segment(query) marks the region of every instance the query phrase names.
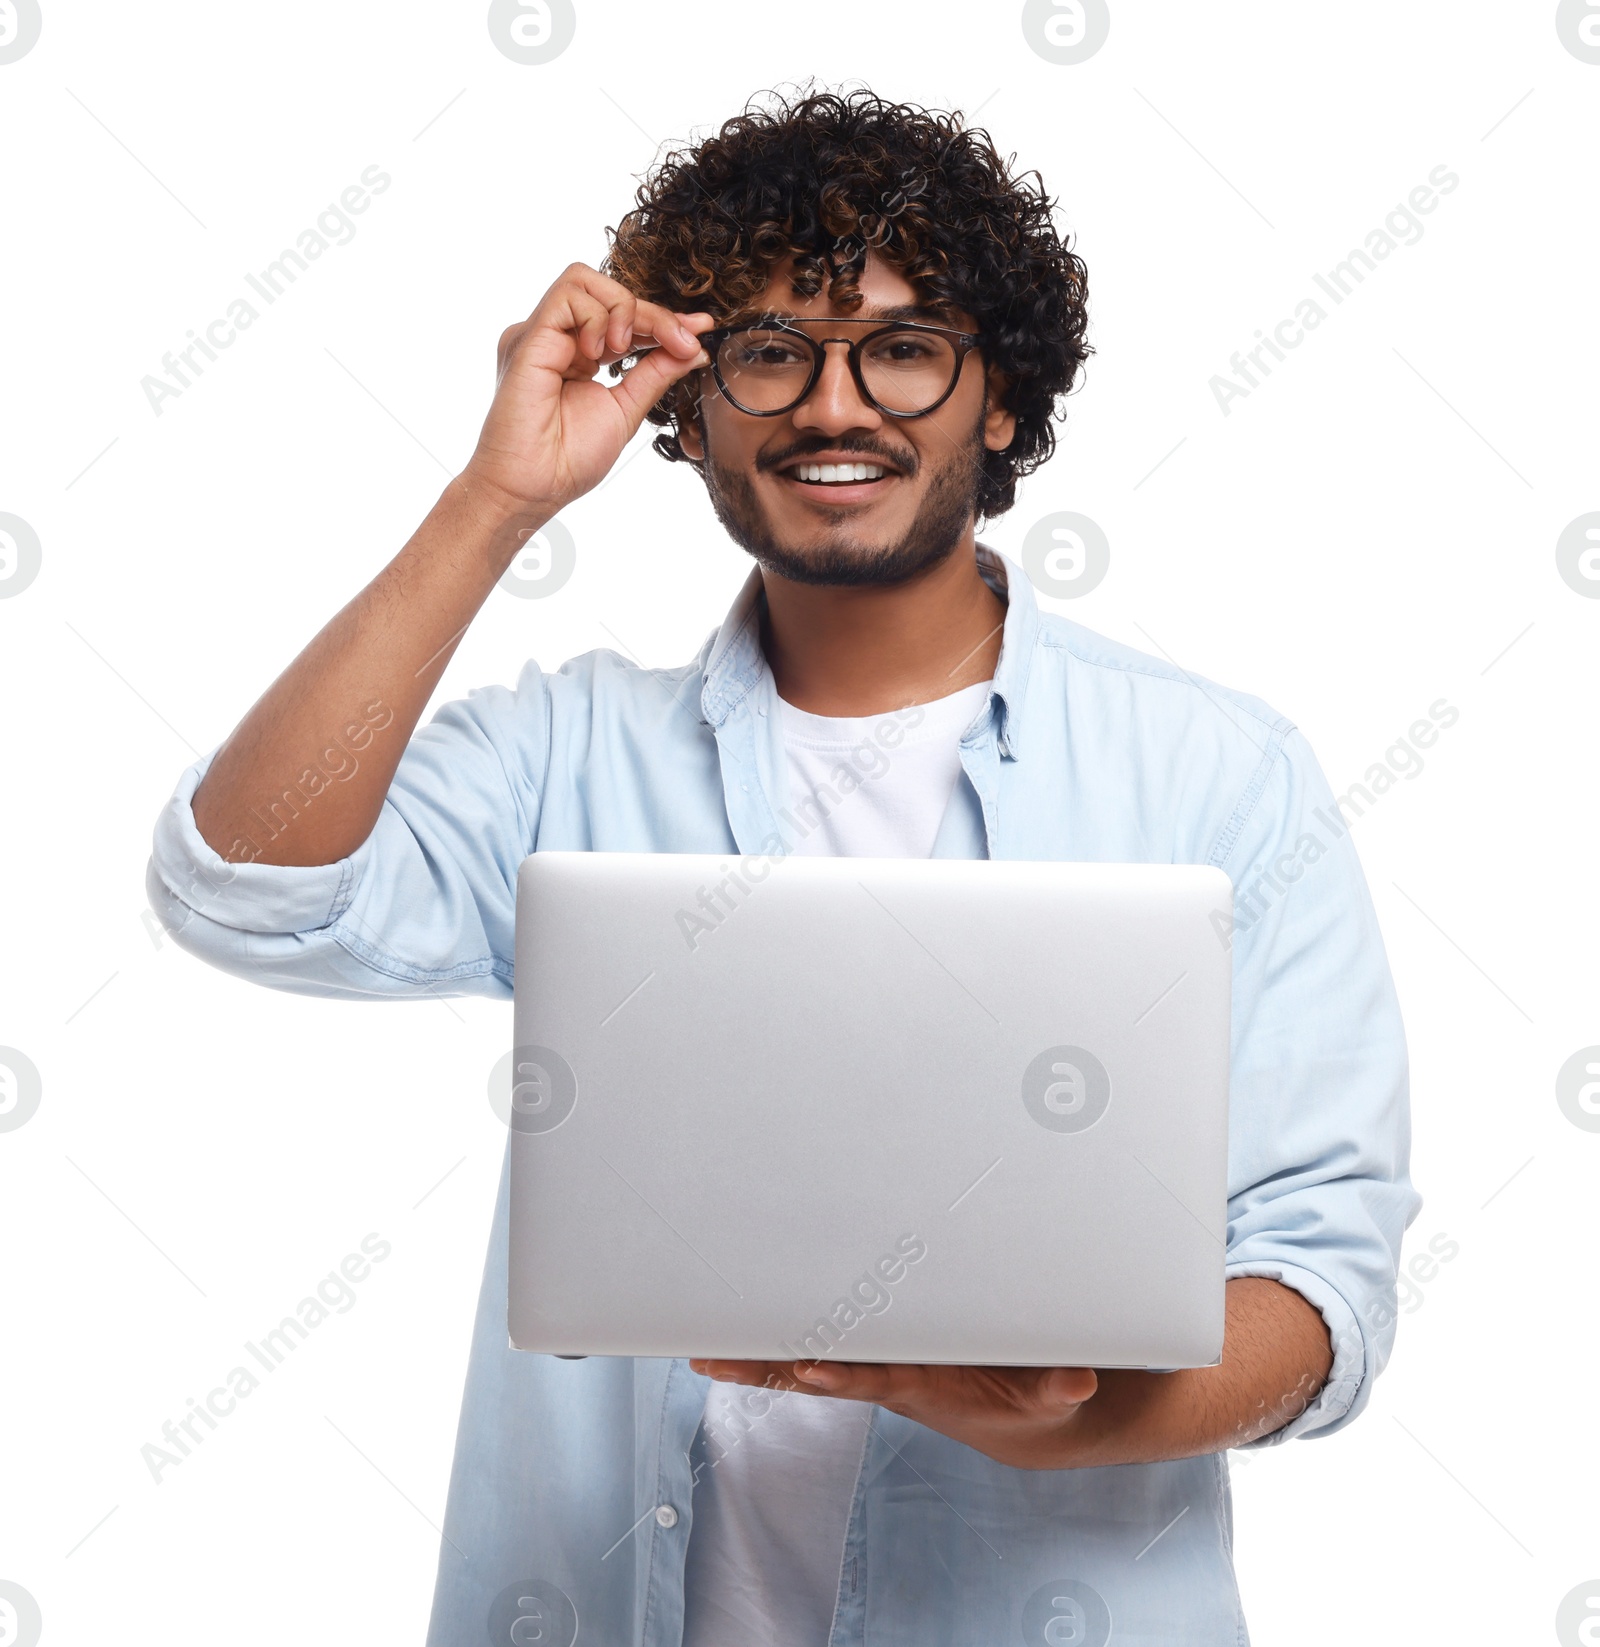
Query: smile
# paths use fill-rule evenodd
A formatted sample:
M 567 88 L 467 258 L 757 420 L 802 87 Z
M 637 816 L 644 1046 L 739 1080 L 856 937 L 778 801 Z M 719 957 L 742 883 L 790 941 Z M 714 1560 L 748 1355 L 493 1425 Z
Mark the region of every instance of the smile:
M 884 478 L 888 472 L 885 467 L 874 463 L 857 462 L 853 463 L 801 463 L 787 471 L 792 478 L 814 484 L 843 484 Z

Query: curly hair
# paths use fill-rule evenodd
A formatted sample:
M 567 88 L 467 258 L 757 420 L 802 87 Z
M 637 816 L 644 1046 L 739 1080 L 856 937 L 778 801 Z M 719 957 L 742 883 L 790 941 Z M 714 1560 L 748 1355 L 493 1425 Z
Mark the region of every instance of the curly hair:
M 1052 222 L 1054 206 L 1037 172 L 1014 174 L 983 128 L 966 128 L 961 114 L 890 103 L 863 89 L 751 102 L 714 135 L 661 157 L 635 193 L 636 205 L 608 235 L 603 270 L 638 296 L 682 312 L 709 311 L 719 324 L 748 309 L 766 288 L 773 268 L 792 254 L 795 292 L 809 298 L 824 287 L 837 308 L 851 311 L 863 301 L 858 284 L 870 248 L 915 284 L 924 302 L 967 311 L 976 319 L 983 358 L 1006 378 L 1005 407 L 1017 418 L 1014 436 L 1004 451 L 984 453 L 977 498 L 978 515 L 991 519 L 1013 507 L 1017 480 L 1046 461 L 1056 447 L 1053 425 L 1087 355 L 1087 269 Z M 699 413 L 696 391 L 681 380 L 649 411 L 651 422 L 668 430 L 653 442 L 664 458 L 687 462 L 677 430 Z

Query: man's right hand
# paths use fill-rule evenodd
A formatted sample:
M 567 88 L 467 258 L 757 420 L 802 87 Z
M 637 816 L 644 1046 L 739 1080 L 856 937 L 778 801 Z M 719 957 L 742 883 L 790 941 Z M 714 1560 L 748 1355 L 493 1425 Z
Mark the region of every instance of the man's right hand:
M 712 315 L 702 312 L 681 315 L 637 297 L 616 281 L 581 263 L 574 263 L 557 279 L 526 321 L 506 329 L 499 341 L 497 390 L 475 451 L 461 477 L 469 488 L 488 487 L 508 513 L 543 523 L 604 479 L 652 407 L 677 379 L 707 362 L 696 335 L 714 325 Z M 648 344 L 658 344 L 611 386 L 595 381 L 597 371 Z
M 193 799 L 194 818 L 203 838 L 228 859 L 294 866 L 332 864 L 355 850 L 370 834 L 412 731 L 461 637 L 527 538 L 606 475 L 653 405 L 673 383 L 705 360 L 695 335 L 713 325 L 710 314 L 675 315 L 582 264 L 571 265 L 526 320 L 500 339 L 498 387 L 475 452 L 398 556 L 320 632 L 263 695 L 216 755 Z M 364 741 L 360 761 L 344 764 L 324 783 L 331 740 L 354 723 Z M 659 343 L 610 387 L 594 380 L 596 372 L 648 343 Z

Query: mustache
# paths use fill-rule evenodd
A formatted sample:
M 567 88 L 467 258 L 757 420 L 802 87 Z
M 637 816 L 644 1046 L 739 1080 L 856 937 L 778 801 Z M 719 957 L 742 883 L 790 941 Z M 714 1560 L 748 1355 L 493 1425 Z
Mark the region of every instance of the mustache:
M 915 474 L 918 464 L 914 455 L 896 453 L 857 441 L 839 440 L 798 442 L 781 452 L 757 458 L 757 468 L 762 472 L 773 472 L 792 463 L 803 461 L 823 452 L 843 454 L 860 461 L 879 462 L 909 477 Z

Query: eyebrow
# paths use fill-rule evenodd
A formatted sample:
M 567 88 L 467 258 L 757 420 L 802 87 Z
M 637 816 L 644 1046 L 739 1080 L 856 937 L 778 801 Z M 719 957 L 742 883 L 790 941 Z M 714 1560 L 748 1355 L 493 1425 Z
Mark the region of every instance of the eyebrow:
M 767 319 L 779 318 L 787 320 L 803 319 L 808 320 L 847 319 L 858 320 L 951 322 L 952 316 L 949 307 L 915 303 L 881 305 L 866 304 L 857 314 L 849 316 L 799 316 L 769 308 L 745 310 L 723 324 L 729 327 L 751 325 Z
M 886 321 L 927 319 L 931 320 L 948 317 L 948 308 L 936 305 L 911 303 L 883 306 L 865 305 L 859 318 L 870 319 L 881 319 Z

